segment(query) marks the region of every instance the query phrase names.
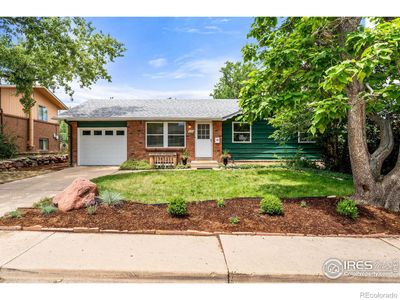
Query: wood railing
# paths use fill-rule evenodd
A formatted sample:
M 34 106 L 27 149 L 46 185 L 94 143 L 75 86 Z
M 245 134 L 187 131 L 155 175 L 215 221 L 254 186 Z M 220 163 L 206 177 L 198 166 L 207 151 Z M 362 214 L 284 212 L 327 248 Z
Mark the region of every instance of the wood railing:
M 172 168 L 176 166 L 177 162 L 177 153 L 169 152 L 156 152 L 152 153 L 149 153 L 150 160 L 150 164 L 156 168 Z

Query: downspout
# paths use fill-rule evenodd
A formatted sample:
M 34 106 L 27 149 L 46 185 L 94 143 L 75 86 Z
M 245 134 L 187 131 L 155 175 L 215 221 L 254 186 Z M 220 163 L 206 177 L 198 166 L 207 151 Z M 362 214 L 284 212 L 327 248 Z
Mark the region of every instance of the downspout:
M 34 126 L 33 111 L 33 107 L 31 107 L 29 111 L 28 130 L 28 145 L 27 150 L 30 151 L 34 150 Z M 34 91 L 32 94 L 32 95 L 34 99 Z
M 68 139 L 69 157 L 69 166 L 72 167 L 73 165 L 73 150 L 72 152 L 73 146 L 73 141 L 72 137 L 73 133 L 71 124 L 66 120 L 63 121 L 68 125 Z

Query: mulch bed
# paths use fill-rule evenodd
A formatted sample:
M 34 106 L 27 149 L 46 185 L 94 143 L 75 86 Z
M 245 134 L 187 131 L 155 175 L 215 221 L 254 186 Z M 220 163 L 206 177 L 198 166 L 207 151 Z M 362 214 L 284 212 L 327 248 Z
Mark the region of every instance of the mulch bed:
M 86 209 L 75 210 L 67 213 L 56 212 L 49 216 L 43 216 L 37 208 L 22 209 L 23 217 L 17 218 L 3 217 L 0 221 L 0 226 L 9 226 L 16 225 L 27 226 L 40 225 L 46 227 L 68 228 L 77 227 L 97 227 L 101 229 L 128 230 L 195 230 L 213 232 L 248 232 L 287 233 L 321 235 L 344 234 L 400 234 L 400 213 L 395 213 L 369 206 L 359 206 L 359 218 L 355 221 L 339 215 L 334 207 L 339 199 L 325 198 L 284 199 L 284 216 L 271 216 L 259 214 L 259 198 L 243 198 L 238 199 L 225 200 L 225 207 L 218 208 L 215 201 L 193 202 L 188 204 L 189 215 L 184 218 L 173 218 L 166 212 L 166 204 L 152 205 L 130 202 L 126 202 L 120 207 L 99 206 L 95 215 L 88 215 Z M 233 216 L 240 217 L 240 223 L 235 225 L 231 224 L 228 219 Z M 299 206 L 302 200 L 306 201 L 307 207 Z

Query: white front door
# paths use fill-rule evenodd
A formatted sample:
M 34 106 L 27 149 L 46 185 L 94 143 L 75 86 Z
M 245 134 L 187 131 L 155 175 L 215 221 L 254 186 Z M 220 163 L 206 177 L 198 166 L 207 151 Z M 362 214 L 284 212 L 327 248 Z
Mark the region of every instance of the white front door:
M 212 158 L 212 123 L 210 122 L 197 122 L 196 125 L 196 135 L 195 152 L 196 158 Z

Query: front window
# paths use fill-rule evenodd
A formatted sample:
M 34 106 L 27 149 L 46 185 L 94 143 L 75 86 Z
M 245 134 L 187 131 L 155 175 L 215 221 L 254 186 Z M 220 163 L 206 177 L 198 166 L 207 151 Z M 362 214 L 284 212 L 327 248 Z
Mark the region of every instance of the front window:
M 179 122 L 177 123 L 168 123 L 168 147 L 184 147 L 185 145 L 185 126 L 184 122 Z
M 232 125 L 232 142 L 235 143 L 251 143 L 251 125 L 248 123 L 233 122 Z
M 43 151 L 47 151 L 48 149 L 48 139 L 44 138 L 40 138 L 39 141 L 39 150 Z
M 185 147 L 185 122 L 155 122 L 153 123 L 149 122 L 146 126 L 146 143 L 147 147 Z
M 48 119 L 48 111 L 46 107 L 39 105 L 38 108 L 38 120 L 42 121 L 46 121 L 47 123 Z
M 164 147 L 164 124 L 162 123 L 147 123 L 147 147 Z

